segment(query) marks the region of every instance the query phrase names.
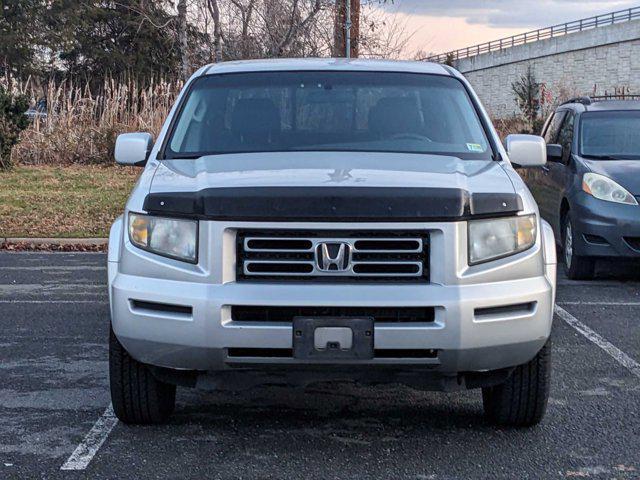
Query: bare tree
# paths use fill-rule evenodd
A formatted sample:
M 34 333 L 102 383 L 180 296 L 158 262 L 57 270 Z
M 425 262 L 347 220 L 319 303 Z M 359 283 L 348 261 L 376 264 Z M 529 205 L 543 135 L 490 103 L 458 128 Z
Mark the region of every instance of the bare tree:
M 178 0 L 177 9 L 177 33 L 180 52 L 181 66 L 181 75 L 183 80 L 186 80 L 190 73 L 190 67 L 188 47 L 188 35 L 187 10 L 187 0 Z
M 217 0 L 205 0 L 206 4 L 211 16 L 213 23 L 214 54 L 214 59 L 215 63 L 223 61 L 222 45 L 223 41 L 222 24 L 221 26 L 220 9 Z
M 330 8 L 333 0 L 198 0 L 205 4 L 213 25 L 212 37 L 214 45 L 214 61 L 226 59 L 274 57 L 298 55 L 304 56 L 310 45 L 311 38 L 318 41 L 320 37 L 313 31 L 319 27 L 321 14 Z M 311 48 L 314 53 L 318 50 Z
M 415 53 L 413 57 L 408 50 L 409 44 L 416 31 L 408 31 L 407 18 L 380 8 L 375 4 L 371 3 L 362 7 L 360 23 L 359 52 L 359 57 L 376 58 L 389 58 L 393 59 L 408 58 L 415 58 Z
M 212 40 L 199 48 L 206 52 L 210 61 L 219 62 L 225 60 L 278 57 L 321 57 L 333 55 L 344 56 L 344 47 L 336 51 L 336 35 L 342 35 L 340 42 L 344 42 L 344 20 L 337 22 L 336 17 L 336 7 L 344 6 L 344 0 L 188 0 L 192 6 L 190 10 L 201 12 L 196 27 Z M 400 57 L 406 44 L 406 35 L 400 23 L 393 20 L 392 15 L 378 7 L 385 0 L 369 0 L 360 5 L 361 0 L 350 0 L 352 7 L 352 29 L 351 56 L 361 55 L 375 57 Z
M 290 21 L 286 33 L 280 42 L 274 45 L 274 47 L 271 52 L 272 56 L 281 56 L 290 46 L 293 41 L 300 33 L 304 32 L 307 26 L 313 21 L 316 16 L 323 8 L 323 2 L 320 0 L 315 0 L 311 9 L 303 18 L 298 10 L 299 0 L 293 0 L 292 4 Z
M 256 4 L 256 0 L 250 0 L 245 4 L 240 0 L 230 0 L 233 5 L 238 9 L 240 13 L 241 23 L 241 38 L 243 42 L 249 42 L 249 30 L 253 16 L 254 11 Z

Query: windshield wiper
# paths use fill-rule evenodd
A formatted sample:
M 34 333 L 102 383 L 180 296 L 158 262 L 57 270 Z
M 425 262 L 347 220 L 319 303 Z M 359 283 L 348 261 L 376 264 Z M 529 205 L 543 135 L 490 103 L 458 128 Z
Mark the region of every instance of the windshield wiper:
M 201 158 L 204 154 L 198 153 L 194 153 L 196 154 L 180 154 L 168 156 L 164 157 L 163 160 L 184 160 L 197 159 Z

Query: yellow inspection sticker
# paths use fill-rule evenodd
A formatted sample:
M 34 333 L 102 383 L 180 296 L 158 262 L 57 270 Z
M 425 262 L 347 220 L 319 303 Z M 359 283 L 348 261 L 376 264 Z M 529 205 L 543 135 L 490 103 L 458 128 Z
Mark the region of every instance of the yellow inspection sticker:
M 477 152 L 481 153 L 484 152 L 482 145 L 474 143 L 467 143 L 466 145 L 468 150 L 472 152 Z

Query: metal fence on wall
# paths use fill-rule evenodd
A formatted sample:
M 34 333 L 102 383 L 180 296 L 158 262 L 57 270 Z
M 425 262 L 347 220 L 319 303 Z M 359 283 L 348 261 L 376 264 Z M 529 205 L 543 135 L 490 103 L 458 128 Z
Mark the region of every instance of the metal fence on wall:
M 566 35 L 572 33 L 629 21 L 640 18 L 640 6 L 628 9 L 569 22 L 519 34 L 512 36 L 428 57 L 421 60 L 441 63 L 475 56 L 486 53 L 503 50 L 515 46 Z

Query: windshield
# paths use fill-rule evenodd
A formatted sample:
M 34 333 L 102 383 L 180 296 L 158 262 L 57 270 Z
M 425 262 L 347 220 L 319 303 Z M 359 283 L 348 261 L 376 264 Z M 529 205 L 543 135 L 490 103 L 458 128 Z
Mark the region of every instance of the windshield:
M 207 154 L 284 151 L 361 151 L 441 154 L 473 159 L 490 159 L 492 155 L 484 130 L 471 100 L 463 84 L 455 78 L 434 75 L 374 72 L 263 72 L 206 76 L 194 81 L 165 147 L 165 158 L 192 158 Z
M 604 112 L 584 112 L 581 117 L 580 154 L 585 157 L 600 159 L 640 159 L 640 111 L 608 111 Z

